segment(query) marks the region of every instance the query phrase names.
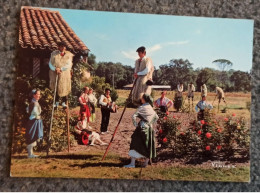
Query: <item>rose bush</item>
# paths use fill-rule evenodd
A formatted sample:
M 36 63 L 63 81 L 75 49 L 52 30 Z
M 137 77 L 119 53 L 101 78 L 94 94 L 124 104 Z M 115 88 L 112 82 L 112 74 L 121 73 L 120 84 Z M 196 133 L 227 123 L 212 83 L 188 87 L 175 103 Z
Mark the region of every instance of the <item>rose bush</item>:
M 237 117 L 234 113 L 230 116 L 216 119 L 216 115 L 211 112 L 206 110 L 204 113 L 204 120 L 199 121 L 195 120 L 190 121 L 188 127 L 184 127 L 183 124 L 178 117 L 174 116 L 168 115 L 161 116 L 158 122 L 157 126 L 159 130 L 157 137 L 159 146 L 158 150 L 168 150 L 172 152 L 175 157 L 179 157 L 187 159 L 191 159 L 195 157 L 201 157 L 208 158 L 213 156 L 216 157 L 225 157 L 229 159 L 235 156 L 243 156 L 248 158 L 249 154 L 249 144 L 250 140 L 249 135 L 249 130 L 246 125 L 247 125 L 245 118 L 241 117 Z

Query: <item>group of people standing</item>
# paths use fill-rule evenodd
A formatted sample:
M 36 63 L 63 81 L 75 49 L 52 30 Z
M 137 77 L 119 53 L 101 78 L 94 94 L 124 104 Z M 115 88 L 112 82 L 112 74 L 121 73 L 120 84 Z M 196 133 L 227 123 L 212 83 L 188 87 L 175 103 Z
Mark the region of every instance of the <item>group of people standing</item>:
M 137 106 L 137 110 L 132 117 L 133 123 L 136 128 L 131 138 L 131 141 L 129 155 L 131 158 L 131 163 L 123 167 L 131 168 L 135 166 L 135 160 L 139 158 L 145 158 L 144 167 L 148 164 L 149 160 L 156 157 L 155 138 L 153 124 L 156 123 L 159 118 L 154 109 L 153 108 L 153 104 L 165 113 L 173 105 L 173 101 L 166 97 L 166 91 L 161 92 L 161 97 L 154 101 L 150 95 L 151 93 L 152 78 L 154 67 L 151 58 L 146 57 L 146 49 L 142 46 L 137 49 L 136 51 L 139 57 L 135 63 L 134 82 L 132 94 L 132 102 Z M 56 109 L 59 105 L 59 100 L 61 97 L 62 103 L 62 107 L 66 109 L 67 105 L 68 95 L 71 91 L 71 75 L 70 71 L 72 67 L 72 62 L 73 54 L 67 51 L 64 43 L 60 42 L 56 51 L 52 52 L 49 65 L 50 69 L 50 88 L 54 90 L 57 89 L 56 100 L 54 106 Z M 97 103 L 100 107 L 102 117 L 100 129 L 101 134 L 105 134 L 108 133 L 108 126 L 111 112 L 116 112 L 117 107 L 113 102 L 110 95 L 111 90 L 109 88 L 105 89 L 105 93 L 97 100 L 93 94 L 93 89 L 85 87 L 79 99 L 80 105 L 80 112 L 81 118 L 76 127 L 76 131 L 79 135 L 82 129 L 90 129 L 89 122 L 95 121 L 95 107 Z M 43 135 L 43 124 L 40 116 L 41 110 L 38 101 L 40 97 L 40 90 L 32 90 L 32 100 L 28 110 L 30 117 L 26 127 L 26 133 L 28 157 L 37 157 L 33 154 L 32 150 L 35 145 L 37 140 L 42 139 Z M 188 86 L 188 99 L 192 98 L 193 102 L 195 87 L 191 82 Z M 183 91 L 183 83 L 177 86 L 177 93 L 181 95 Z M 197 105 L 196 108 L 201 109 L 205 106 L 205 102 Z M 205 89 L 202 91 L 204 92 L 203 96 L 205 97 Z M 140 120 L 137 124 L 137 117 Z

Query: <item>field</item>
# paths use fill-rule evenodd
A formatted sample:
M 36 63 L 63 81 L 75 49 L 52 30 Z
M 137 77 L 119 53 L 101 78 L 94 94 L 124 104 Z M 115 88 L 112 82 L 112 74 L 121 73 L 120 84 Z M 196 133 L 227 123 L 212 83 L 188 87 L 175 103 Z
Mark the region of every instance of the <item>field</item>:
M 107 146 L 92 146 L 76 145 L 72 146 L 69 153 L 66 151 L 56 153 L 52 152 L 49 157 L 46 157 L 46 152 L 37 152 L 42 157 L 34 159 L 27 159 L 25 151 L 24 153 L 12 155 L 11 166 L 11 173 L 13 177 L 43 177 L 88 178 L 125 179 L 138 179 L 151 180 L 149 179 L 172 180 L 213 181 L 234 181 L 245 182 L 249 181 L 250 173 L 250 164 L 248 160 L 236 160 L 230 161 L 214 159 L 210 160 L 204 160 L 200 163 L 187 163 L 181 159 L 156 159 L 152 165 L 145 168 L 141 168 L 142 160 L 138 160 L 137 164 L 137 168 L 123 168 L 122 166 L 129 163 L 129 158 L 128 153 L 131 140 L 131 136 L 135 128 L 132 123 L 131 117 L 136 110 L 132 108 L 127 108 L 124 116 L 110 148 L 107 156 L 103 162 L 101 160 Z M 226 113 L 217 113 L 217 118 L 222 119 L 229 114 L 235 113 L 238 116 L 244 116 L 248 123 L 248 128 L 250 125 L 250 112 L 246 107 L 246 103 L 251 101 L 251 95 L 244 93 L 226 93 L 227 109 Z M 106 135 L 101 135 L 101 139 L 108 143 L 117 124 L 123 109 L 122 105 L 118 112 L 111 114 L 109 129 L 110 133 Z M 191 111 L 190 113 L 180 112 L 176 113 L 174 108 L 170 108 L 170 115 L 176 115 L 183 123 L 189 119 L 196 117 L 196 113 Z M 99 133 L 101 118 L 100 108 L 97 108 L 97 119 L 95 123 L 90 124 Z M 122 103 L 127 97 L 130 91 L 124 90 L 118 90 L 119 99 L 117 103 Z M 207 99 L 208 102 L 212 104 L 216 93 L 209 93 Z M 166 96 L 173 100 L 174 92 L 170 91 Z M 160 91 L 154 91 L 154 98 L 160 97 Z M 195 96 L 194 106 L 199 100 L 199 92 Z M 226 106 L 221 101 L 220 110 Z M 215 99 L 214 106 L 216 108 L 217 102 Z M 77 112 L 78 108 L 72 110 Z M 189 101 L 186 99 L 185 104 Z M 213 111 L 218 112 L 215 108 Z

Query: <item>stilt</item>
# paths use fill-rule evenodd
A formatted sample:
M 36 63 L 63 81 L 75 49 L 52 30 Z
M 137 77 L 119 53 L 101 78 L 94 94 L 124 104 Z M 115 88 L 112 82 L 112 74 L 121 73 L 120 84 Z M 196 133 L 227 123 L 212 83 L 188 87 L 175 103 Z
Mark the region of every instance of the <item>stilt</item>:
M 70 152 L 70 133 L 69 118 L 70 118 L 69 115 L 70 117 L 69 110 L 68 99 L 67 101 L 67 105 L 66 103 L 67 107 L 66 111 L 67 117 L 67 129 L 68 143 L 68 152 Z

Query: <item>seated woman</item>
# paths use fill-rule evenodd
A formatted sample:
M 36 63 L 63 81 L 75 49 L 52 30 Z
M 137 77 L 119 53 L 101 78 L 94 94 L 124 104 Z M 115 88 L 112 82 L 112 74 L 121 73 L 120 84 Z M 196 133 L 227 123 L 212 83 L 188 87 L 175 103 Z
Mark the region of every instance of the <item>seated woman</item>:
M 88 87 L 84 87 L 83 92 L 79 98 L 80 106 L 80 114 L 84 112 L 85 112 L 87 117 L 89 123 L 89 119 L 91 115 L 90 113 L 90 109 L 88 105 L 89 100 L 88 95 L 89 89 Z
M 82 143 L 86 145 L 90 142 L 90 145 L 93 146 L 94 146 L 95 141 L 98 141 L 100 145 L 107 145 L 107 143 L 105 143 L 100 139 L 100 135 L 94 131 L 91 131 L 92 128 L 89 125 L 88 121 L 86 117 L 86 115 L 83 111 L 83 113 L 81 113 L 80 121 L 76 124 L 74 131 L 75 129 L 76 134 L 80 135 L 80 139 Z
M 154 131 L 152 125 L 157 121 L 159 117 L 153 109 L 152 105 L 153 101 L 150 95 L 144 94 L 141 99 L 141 101 L 142 105 L 138 108 L 136 112 L 133 116 L 133 123 L 136 128 L 132 136 L 132 140 L 130 146 L 129 156 L 131 157 L 131 163 L 128 165 L 123 166 L 129 168 L 134 168 L 135 166 L 135 160 L 139 158 L 146 158 L 144 166 L 145 167 L 147 166 L 150 159 L 156 157 L 156 152 L 154 135 Z M 137 116 L 140 120 L 141 121 L 137 124 L 136 120 Z

